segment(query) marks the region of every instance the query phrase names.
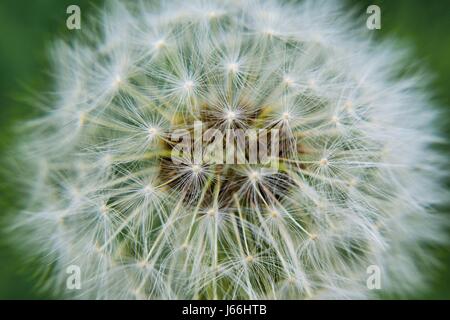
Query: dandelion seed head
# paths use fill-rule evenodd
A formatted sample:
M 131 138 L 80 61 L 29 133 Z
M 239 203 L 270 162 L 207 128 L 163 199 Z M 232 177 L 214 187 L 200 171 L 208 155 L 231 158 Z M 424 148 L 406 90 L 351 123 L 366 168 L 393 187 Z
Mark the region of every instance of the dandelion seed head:
M 179 0 L 168 2 L 141 1 L 126 3 L 117 0 L 107 6 L 86 38 L 82 37 L 71 44 L 57 44 L 54 56 L 55 98 L 50 99 L 51 110 L 29 124 L 31 132 L 23 138 L 18 153 L 28 173 L 21 183 L 26 189 L 27 207 L 13 218 L 14 235 L 31 256 L 39 256 L 50 268 L 56 293 L 71 294 L 65 290 L 66 267 L 75 263 L 83 267 L 83 289 L 76 292 L 77 297 L 103 299 L 278 299 L 376 297 L 365 285 L 368 265 L 378 265 L 383 272 L 383 291 L 403 294 L 426 282 L 417 271 L 431 258 L 424 245 L 447 244 L 441 217 L 429 209 L 442 203 L 442 157 L 429 146 L 439 140 L 434 120 L 438 118 L 430 100 L 423 74 L 408 75 L 405 57 L 388 43 L 375 43 L 358 30 L 340 5 L 325 1 L 308 0 L 284 3 L 276 0 L 229 1 Z M 254 163 L 247 149 L 237 162 L 215 161 L 210 142 L 225 142 L 228 130 L 267 132 L 265 146 L 257 145 L 258 157 Z M 217 135 L 210 141 L 204 136 L 194 142 L 198 124 Z M 226 157 L 232 146 L 220 143 L 214 151 Z M 247 135 L 243 145 L 251 145 Z

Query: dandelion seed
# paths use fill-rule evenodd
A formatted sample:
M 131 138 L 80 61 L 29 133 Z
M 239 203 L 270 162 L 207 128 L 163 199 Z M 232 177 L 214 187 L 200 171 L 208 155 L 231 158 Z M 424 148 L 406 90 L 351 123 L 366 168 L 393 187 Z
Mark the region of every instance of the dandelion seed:
M 148 131 L 149 138 L 152 138 L 158 134 L 158 128 L 153 127 L 149 127 L 147 131 Z
M 186 81 L 183 85 L 184 90 L 189 92 L 192 91 L 192 90 L 194 86 L 194 82 L 191 80 L 187 80 L 189 81 Z
M 154 192 L 154 187 L 152 185 L 148 185 L 146 186 L 145 186 L 143 190 L 144 194 L 148 195 L 152 195 Z
M 239 71 L 239 65 L 236 63 L 229 63 L 227 66 L 228 71 L 232 73 L 238 73 Z
M 117 88 L 122 84 L 123 80 L 121 76 L 120 75 L 116 75 L 115 74 L 114 79 L 112 82 L 112 86 L 113 88 Z
M 82 127 L 86 122 L 86 114 L 82 112 L 81 114 L 80 112 L 79 119 L 79 126 Z
M 197 175 L 202 172 L 202 170 L 201 166 L 194 164 L 191 169 L 194 174 Z
M 260 178 L 260 173 L 256 171 L 250 171 L 248 176 L 250 181 L 254 183 L 255 182 L 259 180 Z
M 161 39 L 155 42 L 154 43 L 154 48 L 158 50 L 159 50 L 165 47 L 166 45 L 166 43 L 164 39 Z
M 271 217 L 275 219 L 279 217 L 280 216 L 279 212 L 278 212 L 275 210 L 271 210 L 270 213 Z
M 109 210 L 106 204 L 102 204 L 101 208 L 100 206 L 100 211 L 103 215 L 107 215 L 109 211 Z
M 291 114 L 288 112 L 284 112 L 282 115 L 282 120 L 287 121 L 289 121 L 291 118 Z
M 327 166 L 329 163 L 328 159 L 324 158 L 322 158 L 319 162 L 320 166 Z
M 215 217 L 217 213 L 217 212 L 214 208 L 210 208 L 207 212 L 207 215 L 211 217 Z
M 226 119 L 231 122 L 232 121 L 236 119 L 236 112 L 232 111 L 228 111 L 226 114 Z
M 287 76 L 284 76 L 283 78 L 283 82 L 286 86 L 291 87 L 294 85 L 294 81 L 291 77 Z

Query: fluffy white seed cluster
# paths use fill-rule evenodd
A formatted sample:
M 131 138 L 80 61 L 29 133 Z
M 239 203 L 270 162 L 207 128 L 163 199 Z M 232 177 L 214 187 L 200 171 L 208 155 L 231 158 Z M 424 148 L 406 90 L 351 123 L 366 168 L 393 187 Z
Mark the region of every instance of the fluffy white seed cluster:
M 27 176 L 28 206 L 16 219 L 15 230 L 26 249 L 50 266 L 53 287 L 70 294 L 66 287 L 67 266 L 81 267 L 81 289 L 73 291 L 76 297 L 126 299 L 209 299 L 360 298 L 372 296 L 366 285 L 368 266 L 375 265 L 380 269 L 382 290 L 403 292 L 423 282 L 422 262 L 430 259 L 427 245 L 444 240 L 438 218 L 429 211 L 441 199 L 437 181 L 439 157 L 429 148 L 434 140 L 430 100 L 422 89 L 422 75 L 397 76 L 405 68 L 404 56 L 386 43 L 376 45 L 359 32 L 365 25 L 355 26 L 345 11 L 327 1 L 307 1 L 286 5 L 275 1 L 196 1 L 126 4 L 116 2 L 104 12 L 96 30 L 83 26 L 90 33 L 78 42 L 58 45 L 54 55 L 56 80 L 54 101 L 44 116 L 30 123 L 31 132 L 24 140 L 23 156 L 33 177 Z M 189 158 L 180 164 L 171 163 L 171 133 L 180 128 L 191 128 L 196 120 L 213 129 L 239 128 L 280 129 L 279 171 L 264 171 L 262 165 L 193 163 Z

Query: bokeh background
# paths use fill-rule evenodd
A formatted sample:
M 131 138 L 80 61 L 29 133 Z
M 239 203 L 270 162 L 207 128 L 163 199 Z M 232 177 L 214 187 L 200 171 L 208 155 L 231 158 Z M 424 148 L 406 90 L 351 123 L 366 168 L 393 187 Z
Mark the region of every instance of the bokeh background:
M 5 216 L 14 213 L 21 204 L 20 196 L 13 186 L 7 184 L 7 175 L 11 173 L 3 166 L 3 160 L 8 158 L 10 151 L 16 137 L 15 130 L 23 121 L 37 115 L 37 110 L 26 100 L 33 94 L 51 91 L 49 50 L 53 41 L 61 38 L 70 41 L 79 31 L 69 31 L 66 27 L 66 8 L 72 4 L 80 5 L 82 13 L 82 28 L 88 28 L 85 18 L 103 6 L 103 0 L 92 1 L 86 0 L 1 0 L 0 5 L 0 223 Z M 355 8 L 358 15 L 365 19 L 367 7 L 371 4 L 380 5 L 382 29 L 371 31 L 376 40 L 394 37 L 411 48 L 418 62 L 427 67 L 435 77 L 432 84 L 438 107 L 443 110 L 444 136 L 450 142 L 450 0 L 388 0 L 384 1 L 356 0 L 341 0 L 350 8 Z M 55 298 L 36 284 L 35 270 L 38 266 L 25 264 L 13 246 L 7 244 L 5 237 L 0 236 L 0 299 L 44 299 Z M 415 292 L 409 297 L 417 299 L 450 299 L 450 248 L 437 248 L 432 254 L 436 255 L 442 263 L 442 268 L 433 275 L 433 280 L 429 289 Z M 442 148 L 442 152 L 450 156 L 449 148 Z M 441 210 L 448 215 L 449 209 L 444 206 Z M 365 20 L 361 20 L 361 28 L 365 28 Z

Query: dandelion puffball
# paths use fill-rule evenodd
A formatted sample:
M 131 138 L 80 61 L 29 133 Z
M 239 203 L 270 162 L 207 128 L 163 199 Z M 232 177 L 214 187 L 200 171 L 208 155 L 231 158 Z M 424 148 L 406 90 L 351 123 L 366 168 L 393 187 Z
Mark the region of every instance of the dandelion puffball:
M 29 124 L 31 133 L 24 137 L 19 154 L 30 174 L 24 181 L 28 191 L 26 208 L 14 218 L 13 231 L 25 248 L 51 270 L 49 285 L 59 293 L 83 298 L 142 299 L 259 299 L 360 298 L 375 296 L 367 281 L 369 268 L 378 268 L 381 291 L 405 293 L 423 283 L 422 263 L 430 259 L 426 246 L 444 241 L 440 220 L 430 209 L 440 202 L 439 157 L 430 147 L 436 139 L 433 122 L 435 115 L 424 87 L 423 74 L 399 75 L 405 68 L 405 57 L 386 42 L 377 43 L 364 36 L 365 24 L 357 25 L 343 9 L 327 0 L 284 4 L 277 1 L 194 1 L 115 3 L 105 9 L 96 29 L 83 25 L 84 36 L 70 44 L 59 43 L 54 53 L 55 94 L 49 111 Z M 171 158 L 177 148 L 173 136 L 182 131 L 194 134 L 200 121 L 203 132 L 214 128 L 222 137 L 213 139 L 218 153 L 230 149 L 221 143 L 231 130 L 277 131 L 265 137 L 269 152 L 272 141 L 280 142 L 269 160 L 277 164 L 276 171 L 265 163 L 250 163 L 246 152 L 240 163 L 216 162 L 205 156 L 214 143 L 203 145 L 198 158 L 184 154 Z M 66 288 L 67 267 L 78 266 L 82 277 L 79 291 Z

